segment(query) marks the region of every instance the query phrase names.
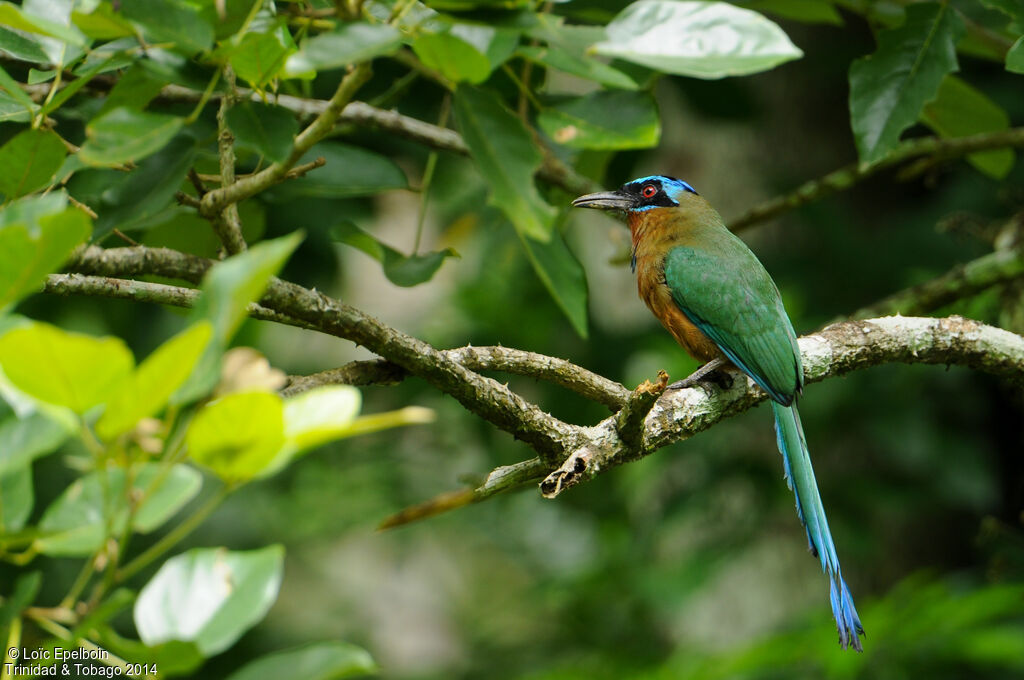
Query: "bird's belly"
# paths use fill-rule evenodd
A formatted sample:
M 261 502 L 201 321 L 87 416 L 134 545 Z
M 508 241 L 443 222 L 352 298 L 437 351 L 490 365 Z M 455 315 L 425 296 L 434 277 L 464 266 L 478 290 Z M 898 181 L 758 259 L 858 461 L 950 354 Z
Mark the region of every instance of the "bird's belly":
M 708 337 L 683 314 L 672 298 L 671 292 L 665 284 L 661 282 L 662 276 L 655 268 L 638 266 L 638 290 L 641 297 L 653 313 L 686 351 L 695 358 L 703 362 L 722 356 L 722 352 Z

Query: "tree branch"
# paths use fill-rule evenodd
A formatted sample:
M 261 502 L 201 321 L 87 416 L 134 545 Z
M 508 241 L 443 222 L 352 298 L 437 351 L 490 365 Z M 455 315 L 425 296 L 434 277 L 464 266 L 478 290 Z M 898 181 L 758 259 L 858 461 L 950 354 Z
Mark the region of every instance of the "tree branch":
M 221 188 L 231 187 L 236 182 L 235 169 L 236 158 L 234 148 L 235 139 L 227 123 L 227 113 L 236 99 L 235 74 L 230 66 L 225 66 L 224 71 L 228 87 L 228 93 L 222 96 L 217 115 L 218 137 L 217 137 L 220 168 Z M 214 215 L 208 215 L 213 228 L 228 254 L 232 255 L 245 251 L 247 247 L 243 236 L 237 201 L 233 201 L 227 204 Z M 200 212 L 203 208 L 201 202 L 206 192 L 200 195 Z
M 790 193 L 765 201 L 729 223 L 731 231 L 737 232 L 809 203 L 846 189 L 882 170 L 914 158 L 930 156 L 939 161 L 955 159 L 980 151 L 1011 147 L 1024 147 L 1024 126 L 1003 131 L 949 139 L 943 139 L 933 136 L 911 139 L 903 142 L 884 158 L 872 164 L 854 163 L 829 173 L 820 178 L 806 182 Z

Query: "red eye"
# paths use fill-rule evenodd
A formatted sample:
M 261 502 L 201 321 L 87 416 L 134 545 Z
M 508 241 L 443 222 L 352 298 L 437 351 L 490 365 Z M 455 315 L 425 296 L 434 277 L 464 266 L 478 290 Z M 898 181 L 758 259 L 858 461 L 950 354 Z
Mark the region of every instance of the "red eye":
M 642 188 L 641 193 L 642 197 L 647 198 L 653 198 L 657 194 L 658 190 L 656 186 L 652 184 L 648 184 Z

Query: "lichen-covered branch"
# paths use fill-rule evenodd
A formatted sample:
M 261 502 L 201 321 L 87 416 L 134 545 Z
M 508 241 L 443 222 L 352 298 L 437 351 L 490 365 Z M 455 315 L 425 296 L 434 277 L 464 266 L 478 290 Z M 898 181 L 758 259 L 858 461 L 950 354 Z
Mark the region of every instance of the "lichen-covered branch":
M 741 216 L 729 222 L 729 228 L 737 232 L 832 194 L 849 188 L 882 170 L 915 158 L 928 156 L 937 161 L 956 159 L 980 151 L 1002 148 L 1024 147 L 1024 126 L 1003 131 L 949 139 L 926 137 L 904 141 L 884 158 L 872 164 L 854 163 L 803 184 L 791 192 L 771 199 L 751 209 Z
M 618 411 L 631 394 L 624 386 L 563 359 L 506 347 L 467 347 L 442 351 L 447 357 L 474 371 L 496 371 L 540 379 L 566 388 L 586 398 Z M 408 376 L 401 368 L 383 360 L 353 361 L 341 367 L 306 376 L 293 376 L 284 391 L 285 394 L 295 394 L 323 384 L 348 384 L 353 385 L 396 384 Z
M 1024 338 L 1008 331 L 956 316 L 945 318 L 897 317 L 850 321 L 835 324 L 799 340 L 806 382 L 811 383 L 869 367 L 892 362 L 960 365 L 1001 377 L 1017 384 L 1024 384 Z M 745 376 L 727 389 L 717 389 L 709 393 L 702 388 L 668 391 L 647 415 L 640 453 L 644 455 L 705 430 L 725 418 L 750 408 L 766 398 L 766 394 Z M 638 457 L 637 449 L 622 441 L 618 433 L 616 417 L 612 416 L 585 431 L 583 444 L 570 454 L 559 468 L 546 477 L 539 488 L 546 497 L 555 497 L 567 488 L 593 477 L 603 471 Z

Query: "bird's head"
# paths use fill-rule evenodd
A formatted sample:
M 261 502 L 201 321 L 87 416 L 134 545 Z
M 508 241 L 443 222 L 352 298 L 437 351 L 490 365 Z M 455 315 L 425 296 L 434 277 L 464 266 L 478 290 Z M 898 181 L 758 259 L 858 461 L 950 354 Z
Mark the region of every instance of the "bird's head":
M 689 195 L 697 196 L 696 191 L 687 182 L 674 178 L 660 175 L 639 178 L 625 184 L 615 191 L 593 193 L 578 197 L 572 202 L 572 206 L 608 210 L 618 210 L 627 213 L 640 213 L 658 208 L 678 208 Z

